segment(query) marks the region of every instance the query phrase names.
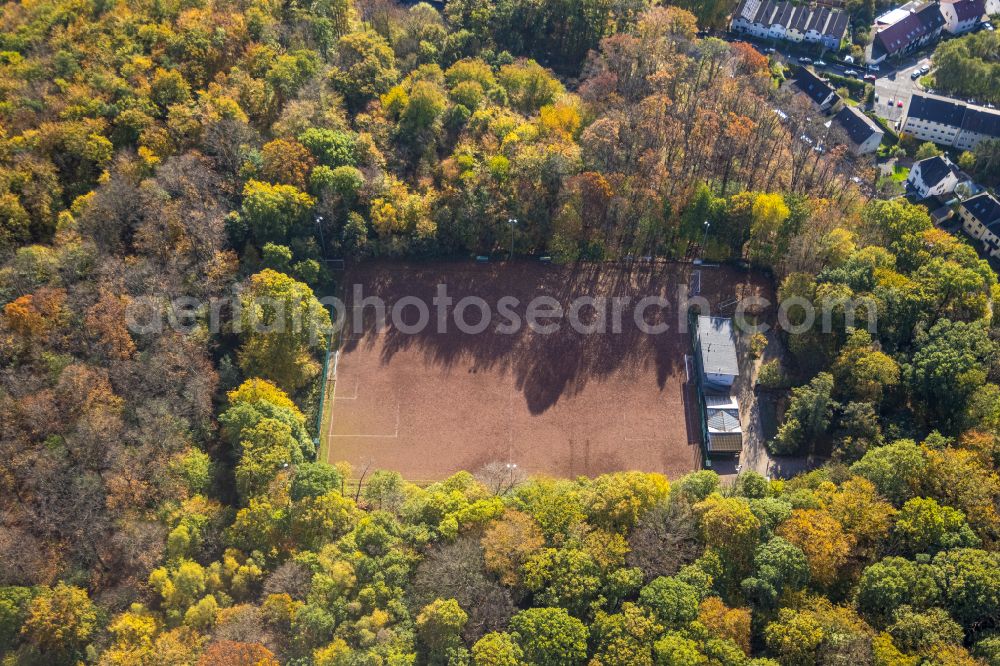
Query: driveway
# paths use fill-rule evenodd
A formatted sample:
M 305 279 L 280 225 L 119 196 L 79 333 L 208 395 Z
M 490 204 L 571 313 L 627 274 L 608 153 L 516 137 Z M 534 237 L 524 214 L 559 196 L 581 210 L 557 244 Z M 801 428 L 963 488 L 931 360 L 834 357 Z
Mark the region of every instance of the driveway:
M 742 471 L 753 471 L 768 478 L 788 478 L 821 465 L 823 461 L 800 456 L 772 457 L 767 451 L 764 429 L 761 419 L 759 402 L 754 388 L 759 370 L 763 362 L 775 360 L 783 353 L 776 331 L 772 329 L 766 334 L 769 339 L 769 343 L 762 359 L 752 360 L 747 344 L 750 336 L 741 333 L 737 337 L 737 350 L 741 372 L 732 389 L 740 404 L 740 416 L 744 437 L 743 448 L 738 459 L 713 459 L 713 468 L 725 481 L 732 481 Z

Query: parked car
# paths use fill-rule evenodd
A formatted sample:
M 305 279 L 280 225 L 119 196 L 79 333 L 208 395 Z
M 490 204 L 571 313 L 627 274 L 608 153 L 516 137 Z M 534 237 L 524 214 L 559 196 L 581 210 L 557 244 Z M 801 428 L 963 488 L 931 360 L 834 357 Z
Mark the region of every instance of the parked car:
M 920 74 L 923 75 L 927 74 L 930 70 L 930 66 L 925 64 L 919 70 Z
M 857 70 L 852 69 L 848 69 L 844 71 L 846 76 L 856 77 L 858 74 Z
M 921 72 L 918 70 L 914 70 L 911 74 L 910 76 L 911 80 L 915 80 L 919 78 L 921 76 Z
M 864 81 L 874 83 L 877 79 L 877 77 L 873 74 L 868 74 L 863 77 Z
M 802 56 L 798 58 L 798 61 L 803 64 L 812 64 L 812 60 L 810 58 L 803 56 Z
M 873 93 L 873 100 L 876 104 L 879 101 L 879 97 L 877 93 Z
M 854 60 L 853 56 L 848 55 L 843 58 L 844 62 L 848 64 L 854 64 Z
M 887 102 L 887 106 L 892 107 L 894 104 L 894 99 L 891 97 L 890 97 Z
M 826 61 L 820 60 L 815 60 L 813 63 L 814 66 L 819 67 L 826 67 L 827 65 Z
M 898 100 L 897 103 L 897 108 L 903 108 L 904 104 L 902 100 Z
M 869 71 L 876 72 L 880 71 L 880 67 L 878 65 L 870 64 L 872 65 L 868 65 L 868 67 Z
M 777 50 L 773 47 L 767 47 L 769 48 L 765 49 L 765 53 L 770 54 L 774 54 L 776 51 Z

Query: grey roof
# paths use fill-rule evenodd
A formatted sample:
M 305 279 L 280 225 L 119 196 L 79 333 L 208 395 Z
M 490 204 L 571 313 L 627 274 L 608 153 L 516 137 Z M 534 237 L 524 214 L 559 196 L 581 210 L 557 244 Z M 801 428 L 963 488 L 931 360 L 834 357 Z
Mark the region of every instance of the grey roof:
M 994 137 L 1000 137 L 1000 111 L 974 106 L 968 106 L 961 125 L 963 129 L 972 132 L 983 134 Z
M 829 16 L 830 10 L 826 8 L 818 8 L 812 12 L 807 30 L 811 30 L 822 33 L 824 29 Z
M 802 33 L 811 28 L 825 36 L 841 40 L 845 35 L 849 20 L 847 13 L 839 9 L 821 8 L 812 8 L 794 4 L 785 0 L 741 0 L 733 14 L 734 20 L 739 18 L 768 27 L 777 24 L 789 29 L 793 28 Z
M 884 137 L 884 132 L 878 124 L 855 107 L 845 104 L 841 110 L 834 116 L 834 120 L 845 132 L 850 140 L 856 145 L 862 144 L 872 136 L 876 134 Z
M 807 7 L 798 7 L 798 11 L 793 21 L 791 26 L 799 32 L 805 32 L 811 16 L 811 13 Z
M 950 206 L 944 205 L 932 210 L 930 214 L 935 224 L 939 224 L 953 216 L 954 212 Z
M 966 111 L 966 105 L 962 102 L 938 96 L 914 93 L 911 98 L 907 116 L 961 128 Z
M 962 204 L 963 208 L 977 220 L 985 226 L 995 230 L 991 225 L 995 225 L 1000 226 L 1000 203 L 993 196 L 988 193 L 983 193 L 967 200 Z
M 707 424 L 710 431 L 723 432 L 741 432 L 741 426 L 738 415 L 734 410 L 727 410 L 707 409 Z
M 703 316 L 698 316 L 698 336 L 702 368 L 705 373 L 738 376 L 739 372 L 735 336 L 731 319 L 716 317 Z
M 948 160 L 942 156 L 935 156 L 917 162 L 914 166 L 919 165 L 921 179 L 928 187 L 932 187 L 938 184 L 948 176 L 953 173 L 957 174 L 957 168 Z
M 835 89 L 827 82 L 822 80 L 814 73 L 806 67 L 799 67 L 793 79 L 795 85 L 816 103 L 822 105 L 831 95 L 836 93 Z
M 705 403 L 707 409 L 728 409 L 738 411 L 739 407 L 737 399 L 729 393 L 722 393 L 706 392 L 703 396 Z
M 969 105 L 962 101 L 934 95 L 914 93 L 911 98 L 907 116 L 939 123 L 962 129 L 969 132 L 981 134 L 992 137 L 1000 137 L 1000 111 L 975 105 Z
M 884 52 L 890 55 L 905 48 L 917 40 L 942 28 L 945 22 L 938 3 L 933 2 L 877 33 L 874 41 L 876 45 L 881 46 Z
M 829 36 L 835 37 L 842 41 L 846 34 L 849 24 L 849 15 L 845 12 L 839 11 L 835 11 L 825 33 Z
M 780 13 L 774 18 L 773 22 L 787 28 L 797 8 L 796 6 L 790 3 L 784 3 Z

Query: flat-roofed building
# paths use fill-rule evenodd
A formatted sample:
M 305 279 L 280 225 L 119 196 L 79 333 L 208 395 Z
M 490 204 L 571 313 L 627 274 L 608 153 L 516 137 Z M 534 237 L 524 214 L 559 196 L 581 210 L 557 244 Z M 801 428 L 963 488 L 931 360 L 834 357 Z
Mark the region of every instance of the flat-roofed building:
M 736 341 L 732 319 L 706 316 L 698 316 L 696 335 L 697 339 L 697 347 L 700 358 L 700 365 L 703 375 L 703 383 L 706 389 L 726 391 L 733 385 L 735 378 L 739 376 L 739 368 L 736 347 Z

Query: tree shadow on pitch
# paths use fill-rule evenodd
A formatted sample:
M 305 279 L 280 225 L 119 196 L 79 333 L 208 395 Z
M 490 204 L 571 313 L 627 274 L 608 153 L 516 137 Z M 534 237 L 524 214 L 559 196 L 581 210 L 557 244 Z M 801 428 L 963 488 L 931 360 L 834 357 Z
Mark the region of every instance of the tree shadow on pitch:
M 423 264 L 380 262 L 357 265 L 348 276 L 348 316 L 353 319 L 352 284 L 361 284 L 364 296 L 379 295 L 387 305 L 387 326 L 379 332 L 374 307 L 365 308 L 360 327 L 344 336 L 343 349 L 346 354 L 358 348 L 380 349 L 382 363 L 387 364 L 400 352 L 418 353 L 428 367 L 449 371 L 510 372 L 532 415 L 543 413 L 563 398 L 582 391 L 590 381 L 600 381 L 620 372 L 629 375 L 654 371 L 658 390 L 663 390 L 671 376 L 684 375 L 684 355 L 690 349 L 688 334 L 679 330 L 685 319 L 678 312 L 677 286 L 688 283 L 690 266 L 664 263 L 640 265 L 585 264 L 554 266 L 526 260 L 508 263 L 472 264 L 466 262 Z M 556 299 L 565 308 L 578 297 L 606 297 L 608 321 L 604 322 L 590 305 L 581 308 L 580 323 L 593 325 L 601 332 L 575 331 L 564 317 L 556 331 L 547 334 L 529 328 L 525 320 L 526 305 L 538 295 Z M 461 307 L 465 297 L 480 297 L 490 308 L 488 326 L 482 326 L 480 307 L 464 302 L 465 321 L 476 328 L 478 332 L 462 332 L 450 317 L 443 332 L 439 331 L 435 302 L 439 284 L 446 284 L 452 312 Z M 520 301 L 513 309 L 522 321 L 515 333 L 499 333 L 497 328 L 510 322 L 497 312 L 498 302 L 508 296 Z M 633 307 L 645 297 L 664 298 L 669 305 L 663 310 L 654 302 L 645 309 L 643 320 L 648 327 L 666 327 L 665 332 L 650 333 L 659 328 L 640 329 Z M 414 304 L 416 300 L 427 304 L 427 324 L 418 329 L 422 315 Z M 623 303 L 619 326 L 615 326 L 614 298 Z M 392 307 L 398 307 L 399 328 L 392 323 Z

